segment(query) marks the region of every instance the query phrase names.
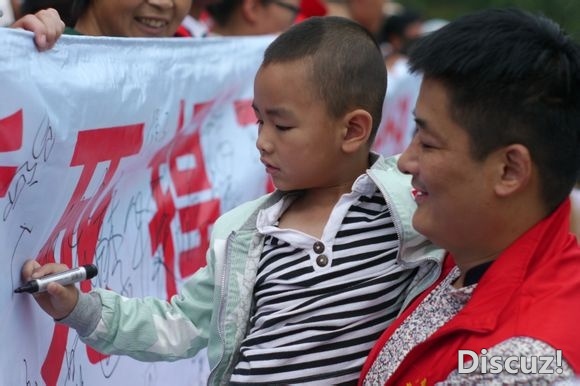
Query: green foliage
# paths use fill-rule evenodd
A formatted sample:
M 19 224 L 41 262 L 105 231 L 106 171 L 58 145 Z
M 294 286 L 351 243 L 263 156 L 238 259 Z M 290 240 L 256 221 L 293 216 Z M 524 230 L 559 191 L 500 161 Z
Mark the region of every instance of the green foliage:
M 578 41 L 580 41 L 580 1 L 576 0 L 398 0 L 401 5 L 415 9 L 422 13 L 426 19 L 431 18 L 441 18 L 449 20 L 466 13 L 481 9 L 492 7 L 515 7 L 546 15 L 557 22 Z

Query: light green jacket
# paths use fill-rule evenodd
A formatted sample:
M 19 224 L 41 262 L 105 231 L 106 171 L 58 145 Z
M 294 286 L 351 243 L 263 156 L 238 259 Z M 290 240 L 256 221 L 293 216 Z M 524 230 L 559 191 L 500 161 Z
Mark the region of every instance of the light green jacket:
M 244 204 L 221 216 L 215 223 L 207 256 L 207 265 L 186 281 L 179 294 L 173 297 L 170 303 L 157 298 L 133 299 L 124 298 L 114 292 L 98 289 L 89 295 L 84 294 L 72 314 L 62 321 L 77 330 L 82 340 L 103 353 L 128 355 L 139 360 L 148 361 L 168 361 L 191 357 L 204 347 L 208 347 L 208 358 L 211 372 L 208 384 L 227 384 L 236 362 L 240 345 L 246 333 L 253 303 L 252 295 L 264 238 L 256 230 L 256 217 L 259 210 L 278 201 L 282 193 L 275 192 Z M 412 228 L 411 219 L 415 206 L 411 193 L 410 177 L 399 172 L 396 166 L 396 158 L 385 159 L 380 157 L 367 172 L 383 193 L 389 206 L 401 245 L 397 260 L 405 267 L 420 267 L 406 295 L 404 307 L 416 296 L 436 280 L 440 273 L 444 252 L 434 246 Z

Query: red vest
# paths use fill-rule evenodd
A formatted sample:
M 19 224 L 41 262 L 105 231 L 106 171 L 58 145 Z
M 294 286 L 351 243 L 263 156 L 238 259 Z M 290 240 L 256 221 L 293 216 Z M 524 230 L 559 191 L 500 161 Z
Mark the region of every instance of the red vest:
M 570 201 L 566 200 L 556 211 L 530 229 L 507 248 L 490 267 L 480 280 L 470 300 L 458 314 L 423 342 L 412 349 L 385 384 L 390 385 L 430 385 L 445 380 L 451 372 L 458 368 L 458 350 L 470 350 L 478 353 L 512 337 L 531 337 L 542 341 L 562 351 L 562 357 L 576 372 L 580 373 L 580 249 L 573 234 L 569 234 Z M 361 383 L 385 343 L 402 322 L 418 305 L 430 290 L 427 290 L 384 332 L 370 353 L 361 373 Z M 439 282 L 447 275 L 442 274 Z

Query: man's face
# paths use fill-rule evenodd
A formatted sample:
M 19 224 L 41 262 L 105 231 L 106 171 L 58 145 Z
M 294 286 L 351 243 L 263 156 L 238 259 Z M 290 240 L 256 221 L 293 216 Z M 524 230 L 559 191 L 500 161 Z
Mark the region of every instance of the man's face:
M 191 7 L 191 0 L 93 0 L 83 17 L 88 23 L 90 30 L 85 31 L 87 23 L 83 22 L 83 29 L 79 31 L 84 34 L 110 36 L 129 37 L 170 37 L 174 35 L 177 29 Z
M 286 63 L 276 63 L 260 68 L 256 76 L 254 88 L 254 106 L 259 126 L 259 132 L 256 144 L 263 162 L 275 185 L 278 189 L 286 191 L 328 187 L 336 184 L 336 179 L 342 177 L 335 172 L 337 163 L 342 160 L 340 120 L 333 119 L 327 112 L 325 101 L 314 95 L 312 81 L 308 75 L 311 64 L 302 60 Z
M 484 241 L 486 225 L 486 213 L 494 209 L 492 206 L 494 169 L 489 157 L 482 161 L 477 161 L 472 158 L 470 151 L 470 140 L 465 129 L 461 127 L 451 118 L 448 94 L 443 84 L 437 80 L 426 78 L 422 83 L 415 110 L 417 131 L 411 143 L 399 159 L 398 166 L 402 172 L 411 174 L 415 198 L 418 206 L 413 217 L 413 226 L 436 244 L 454 253 L 463 253 L 471 248 L 475 248 Z

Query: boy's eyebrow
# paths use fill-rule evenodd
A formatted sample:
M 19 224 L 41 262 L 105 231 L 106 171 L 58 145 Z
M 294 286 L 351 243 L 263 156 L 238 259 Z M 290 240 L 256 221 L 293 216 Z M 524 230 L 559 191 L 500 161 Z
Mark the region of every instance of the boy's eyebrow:
M 277 108 L 274 108 L 266 109 L 265 114 L 269 116 L 287 116 L 292 114 L 291 111 L 281 107 Z M 252 107 L 256 113 L 260 113 L 259 109 L 256 107 L 254 103 L 252 103 Z

